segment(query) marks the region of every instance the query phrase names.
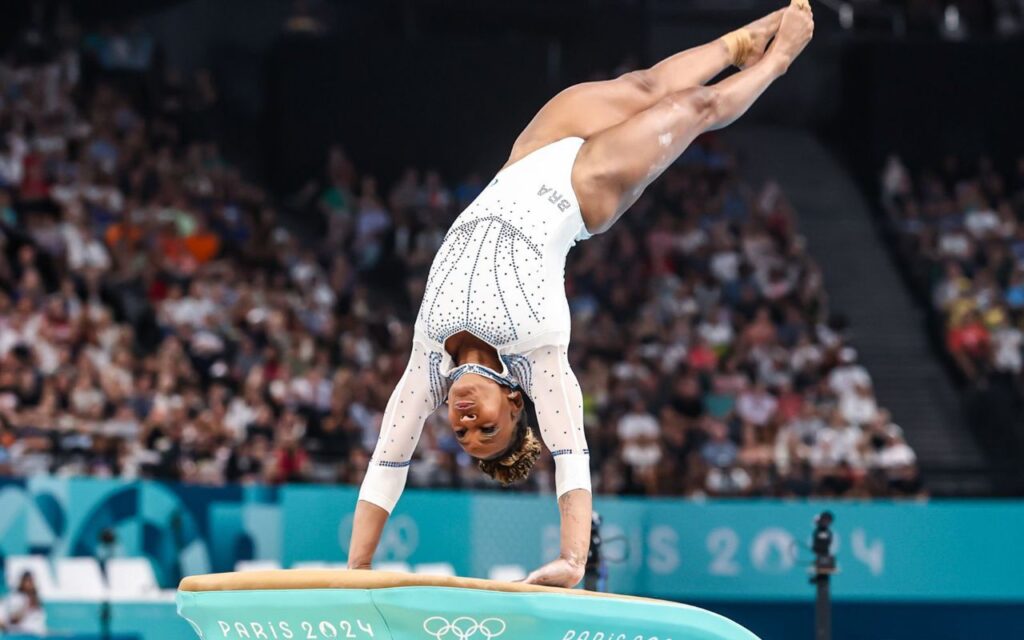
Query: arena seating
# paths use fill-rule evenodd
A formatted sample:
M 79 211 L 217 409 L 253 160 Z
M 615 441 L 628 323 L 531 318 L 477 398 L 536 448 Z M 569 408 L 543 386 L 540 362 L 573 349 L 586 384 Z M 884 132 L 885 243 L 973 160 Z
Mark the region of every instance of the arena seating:
M 883 168 L 880 185 L 886 225 L 901 264 L 928 312 L 935 345 L 963 385 L 971 424 L 988 445 L 995 460 L 1016 468 L 1019 452 L 1024 451 L 1024 430 L 1019 428 L 1024 406 L 1024 276 L 1021 220 L 1024 216 L 1024 158 L 1001 166 L 986 156 L 966 163 L 951 154 L 934 165 L 909 169 L 900 158 L 892 156 Z
M 34 124 L 8 128 L 0 155 L 0 198 L 4 251 L 0 252 L 0 373 L 0 470 L 22 476 L 40 472 L 143 477 L 205 483 L 360 482 L 387 398 L 405 363 L 413 319 L 430 259 L 451 220 L 483 187 L 478 175 L 446 182 L 438 172 L 411 169 L 384 188 L 368 167 L 360 167 L 340 146 L 330 149 L 323 174 L 284 206 L 230 165 L 201 121 L 218 108 L 208 75 L 191 87 L 140 84 L 145 69 L 108 73 L 100 66 L 85 85 L 74 70 L 94 53 L 70 48 L 4 73 L 6 91 L 25 96 L 0 107 L 0 119 Z M 751 186 L 738 179 L 736 160 L 721 138 L 699 139 L 611 232 L 580 244 L 570 255 L 565 281 L 576 327 L 570 358 L 584 389 L 595 488 L 601 493 L 687 495 L 914 495 L 920 491 L 915 456 L 889 414 L 875 402 L 870 377 L 829 312 L 819 270 L 802 246 L 795 212 L 777 185 Z M 494 487 L 459 449 L 441 413 L 429 419 L 410 476 L 411 486 Z M 551 489 L 551 461 L 546 456 L 524 490 Z M 185 102 L 160 100 L 164 92 L 189 93 Z M 44 91 L 53 76 L 65 80 Z

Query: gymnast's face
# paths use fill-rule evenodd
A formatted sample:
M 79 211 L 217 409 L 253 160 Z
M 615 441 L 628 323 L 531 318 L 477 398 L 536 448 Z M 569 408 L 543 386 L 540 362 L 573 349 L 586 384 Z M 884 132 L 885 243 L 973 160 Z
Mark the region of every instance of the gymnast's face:
M 523 399 L 520 392 L 511 390 L 487 378 L 474 374 L 466 374 L 453 383 L 449 390 L 448 403 L 449 419 L 458 442 L 467 453 L 477 459 L 490 459 L 506 451 L 515 435 L 517 418 L 523 409 Z

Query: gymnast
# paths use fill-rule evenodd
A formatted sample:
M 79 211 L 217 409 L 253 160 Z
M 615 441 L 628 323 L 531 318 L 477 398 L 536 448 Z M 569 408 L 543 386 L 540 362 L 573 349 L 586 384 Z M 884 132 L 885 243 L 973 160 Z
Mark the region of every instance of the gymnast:
M 579 84 L 562 91 L 545 105 L 516 140 L 508 161 L 488 186 L 456 219 L 433 261 L 415 326 L 410 362 L 387 404 L 378 440 L 359 494 L 349 551 L 348 567 L 368 570 L 384 526 L 405 485 L 408 468 L 426 418 L 445 402 L 455 438 L 484 472 L 505 485 L 525 479 L 541 451 L 524 412 L 524 393 L 534 404 L 539 431 L 555 462 L 557 498 L 561 520 L 560 557 L 530 573 L 525 582 L 571 588 L 582 579 L 590 542 L 592 499 L 581 390 L 567 360 L 571 318 L 563 284 L 566 253 L 575 243 L 607 230 L 700 133 L 726 126 L 741 116 L 774 81 L 783 75 L 813 36 L 813 19 L 808 0 L 794 0 L 791 4 L 713 42 L 676 54 L 647 69 L 630 72 L 614 80 Z M 706 84 L 732 64 L 740 70 L 715 84 Z

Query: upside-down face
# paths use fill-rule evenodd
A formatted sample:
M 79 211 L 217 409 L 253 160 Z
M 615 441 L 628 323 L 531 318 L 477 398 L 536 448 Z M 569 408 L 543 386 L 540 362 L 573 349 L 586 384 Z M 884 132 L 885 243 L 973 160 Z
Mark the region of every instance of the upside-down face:
M 460 445 L 472 457 L 483 460 L 498 457 L 507 450 L 515 437 L 517 420 L 523 408 L 523 399 L 520 391 L 513 391 L 483 376 L 467 373 L 453 383 L 448 393 L 448 414 L 453 431 Z

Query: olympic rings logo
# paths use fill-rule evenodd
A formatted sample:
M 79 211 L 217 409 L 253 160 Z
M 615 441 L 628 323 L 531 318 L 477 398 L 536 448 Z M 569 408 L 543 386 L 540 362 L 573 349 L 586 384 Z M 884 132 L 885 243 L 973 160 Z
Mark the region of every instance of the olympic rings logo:
M 434 616 L 424 620 L 423 625 L 424 631 L 438 640 L 448 638 L 450 633 L 453 640 L 467 640 L 475 637 L 478 633 L 485 640 L 490 640 L 502 635 L 507 627 L 505 620 L 492 617 L 479 621 L 467 616 L 463 616 L 456 618 L 450 622 L 446 618 L 439 616 Z

